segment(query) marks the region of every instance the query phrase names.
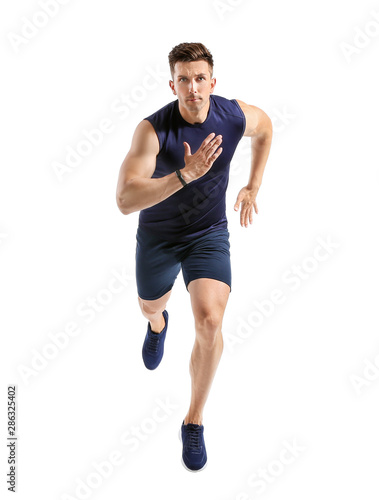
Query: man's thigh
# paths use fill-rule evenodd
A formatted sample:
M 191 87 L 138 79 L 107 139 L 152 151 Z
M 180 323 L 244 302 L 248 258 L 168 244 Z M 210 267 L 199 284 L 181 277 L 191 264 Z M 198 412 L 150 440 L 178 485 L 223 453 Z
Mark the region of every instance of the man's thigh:
M 204 278 L 200 278 L 189 282 L 188 289 L 191 299 L 191 304 L 195 321 L 198 324 L 202 324 L 204 320 L 211 320 L 215 327 L 221 327 L 224 314 L 227 303 L 230 293 L 230 286 L 223 282 L 218 280 Z

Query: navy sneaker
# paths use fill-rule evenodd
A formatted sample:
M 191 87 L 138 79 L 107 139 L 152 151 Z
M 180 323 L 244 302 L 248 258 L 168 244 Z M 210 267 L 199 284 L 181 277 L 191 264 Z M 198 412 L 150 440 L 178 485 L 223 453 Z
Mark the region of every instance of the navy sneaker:
M 183 445 L 182 462 L 186 469 L 192 472 L 197 472 L 205 468 L 207 461 L 207 456 L 204 439 L 204 426 L 190 423 L 186 425 L 182 422 L 180 437 Z
M 164 309 L 163 314 L 165 321 L 165 327 L 160 333 L 156 333 L 152 332 L 150 322 L 148 322 L 148 327 L 142 350 L 142 354 L 143 360 L 145 365 L 147 369 L 154 370 L 159 364 L 163 356 L 164 350 L 164 343 L 166 335 L 168 323 L 168 312 Z

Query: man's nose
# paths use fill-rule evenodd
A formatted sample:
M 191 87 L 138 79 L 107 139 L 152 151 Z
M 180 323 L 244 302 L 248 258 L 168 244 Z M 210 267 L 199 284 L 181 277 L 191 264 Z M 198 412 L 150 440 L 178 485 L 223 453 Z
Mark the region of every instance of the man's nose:
M 192 93 L 197 92 L 197 84 L 195 80 L 191 80 L 190 83 L 190 92 Z

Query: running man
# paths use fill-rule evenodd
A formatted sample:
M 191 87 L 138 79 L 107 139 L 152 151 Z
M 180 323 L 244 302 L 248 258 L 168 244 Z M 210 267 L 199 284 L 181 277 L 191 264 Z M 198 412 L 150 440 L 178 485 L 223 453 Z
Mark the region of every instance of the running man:
M 216 83 L 213 73 L 213 56 L 202 43 L 180 43 L 169 53 L 169 62 L 172 79 L 168 82 L 176 99 L 140 122 L 135 130 L 130 150 L 120 168 L 116 197 L 119 210 L 126 215 L 140 210 L 136 239 L 136 276 L 139 305 L 143 315 L 148 321 L 147 331 L 142 350 L 144 365 L 151 370 L 156 369 L 162 359 L 169 318 L 166 308 L 176 277 L 181 269 L 186 288 L 189 293 L 195 322 L 196 337 L 190 361 L 191 389 L 191 401 L 180 430 L 183 447 L 182 463 L 189 471 L 200 471 L 208 463 L 204 438 L 203 411 L 223 349 L 222 322 L 231 287 L 230 247 L 225 195 L 228 184 L 230 163 L 240 139 L 244 136 L 251 137 L 252 161 L 248 183 L 239 192 L 233 209 L 240 212 L 240 225 L 247 228 L 253 221 L 253 210 L 258 213 L 256 198 L 260 187 L 271 144 L 272 126 L 270 118 L 260 109 L 236 99 L 231 100 L 213 94 Z

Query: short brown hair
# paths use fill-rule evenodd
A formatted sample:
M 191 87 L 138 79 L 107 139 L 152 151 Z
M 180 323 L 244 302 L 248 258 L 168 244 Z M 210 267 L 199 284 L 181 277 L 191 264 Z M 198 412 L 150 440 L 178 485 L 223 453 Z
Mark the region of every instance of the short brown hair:
M 208 62 L 211 78 L 213 75 L 213 59 L 212 55 L 208 49 L 201 43 L 181 43 L 172 49 L 168 56 L 171 74 L 174 75 L 174 70 L 176 62 L 189 62 L 201 60 Z

